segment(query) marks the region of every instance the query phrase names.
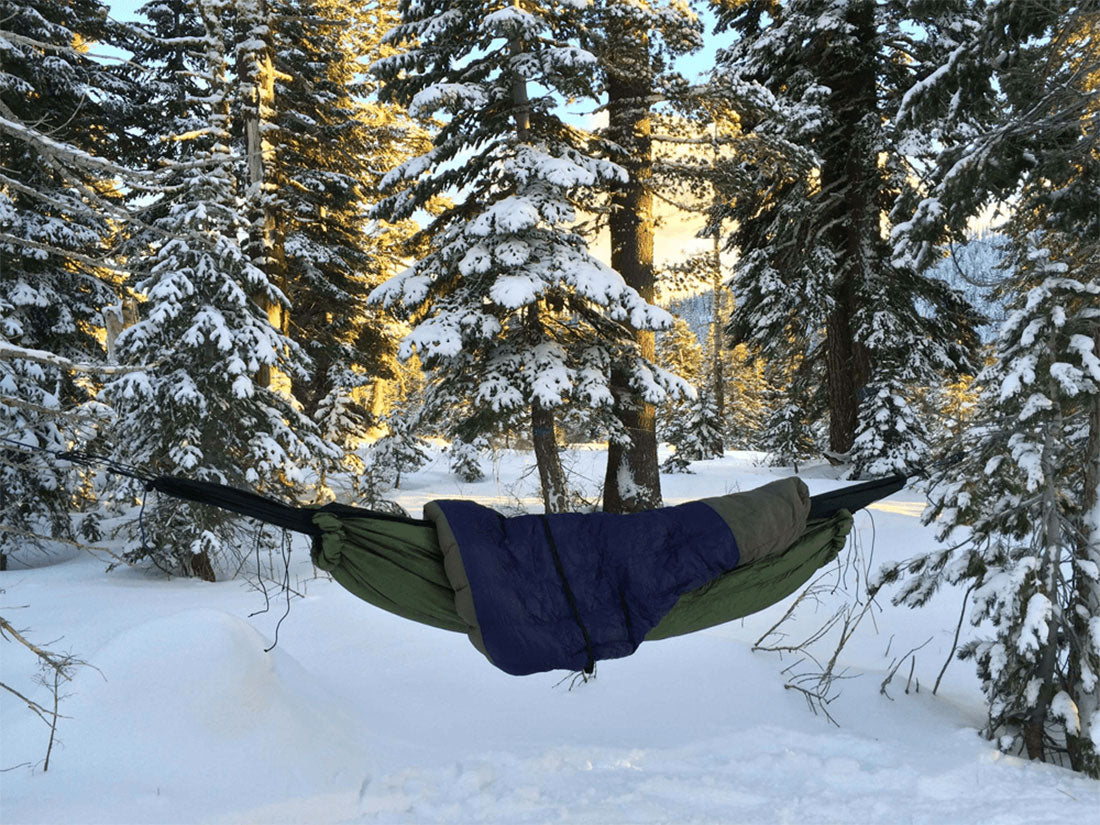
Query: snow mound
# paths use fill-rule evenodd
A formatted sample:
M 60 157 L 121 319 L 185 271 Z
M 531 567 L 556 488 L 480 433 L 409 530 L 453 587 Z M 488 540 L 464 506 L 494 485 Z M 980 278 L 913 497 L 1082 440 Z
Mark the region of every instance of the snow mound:
M 62 709 L 66 716 L 58 730 L 64 750 L 56 755 L 48 775 L 65 774 L 68 788 L 95 787 L 109 794 L 114 785 L 120 797 L 134 799 L 133 821 L 171 821 L 183 809 L 193 809 L 193 794 L 212 811 L 239 810 L 356 781 L 347 774 L 363 763 L 363 755 L 349 723 L 290 655 L 277 648 L 265 654 L 270 642 L 243 620 L 217 609 L 197 609 L 149 621 L 121 633 L 87 658 L 96 668 L 82 668 Z M 51 805 L 43 818 L 57 820 L 65 815 Z M 89 814 L 86 807 L 79 812 L 82 820 Z M 117 806 L 108 818 L 118 817 Z

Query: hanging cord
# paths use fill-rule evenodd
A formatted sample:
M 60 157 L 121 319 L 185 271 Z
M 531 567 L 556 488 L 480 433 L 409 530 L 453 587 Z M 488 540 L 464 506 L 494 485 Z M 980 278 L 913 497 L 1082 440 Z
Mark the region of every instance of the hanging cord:
M 261 566 L 260 551 L 261 539 L 263 531 L 262 525 L 257 525 L 256 538 L 254 545 L 254 551 L 256 566 L 257 579 L 265 600 L 265 605 L 263 609 L 248 614 L 248 618 L 263 614 L 270 610 L 270 598 L 265 584 Z
M 288 531 L 284 529 L 281 548 L 284 564 L 284 577 L 282 586 L 286 597 L 286 609 L 278 621 L 275 628 L 273 644 L 264 650 L 265 653 L 269 652 L 277 646 L 279 639 L 279 631 L 283 622 L 289 615 L 291 608 L 290 572 L 291 539 Z
M 59 450 L 30 444 L 5 436 L 0 439 L 20 452 L 29 453 L 41 452 L 52 455 L 59 459 L 75 464 L 91 468 L 99 467 L 109 472 L 136 480 L 147 484 L 153 480 L 150 476 L 145 475 L 136 467 L 114 460 L 109 457 L 85 452 L 70 450 Z
M 312 524 L 312 511 L 295 507 L 245 491 L 215 483 L 192 481 L 164 476 L 154 478 L 141 472 L 138 468 L 102 455 L 74 450 L 59 450 L 28 444 L 6 436 L 0 436 L 0 440 L 20 452 L 29 454 L 37 452 L 46 453 L 73 464 L 90 468 L 99 468 L 107 472 L 141 482 L 144 488 L 138 519 L 142 550 L 147 548 L 147 534 L 145 524 L 145 512 L 149 491 L 156 491 L 159 499 L 160 491 L 192 501 L 216 506 L 283 527 L 281 547 L 284 569 L 282 588 L 286 597 L 286 608 L 276 625 L 273 644 L 264 650 L 269 653 L 278 643 L 279 631 L 291 608 L 290 568 L 291 552 L 291 539 L 288 530 L 317 534 Z M 259 571 L 259 545 L 262 527 L 257 532 L 256 549 L 258 574 L 265 599 L 265 609 L 249 615 L 251 616 L 270 610 L 270 599 Z M 333 508 L 334 510 L 345 509 L 353 512 L 356 508 Z

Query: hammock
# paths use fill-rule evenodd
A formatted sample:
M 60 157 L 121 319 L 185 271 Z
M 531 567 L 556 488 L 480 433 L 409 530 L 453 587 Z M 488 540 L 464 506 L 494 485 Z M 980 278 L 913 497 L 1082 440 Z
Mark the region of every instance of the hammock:
M 902 488 L 906 478 L 899 476 L 858 484 L 811 498 L 802 480 L 789 477 L 753 490 L 630 515 L 598 513 L 508 517 L 468 501 L 433 501 L 426 506 L 423 520 L 335 504 L 318 507 L 296 507 L 224 485 L 163 476 L 147 480 L 147 488 L 199 503 L 209 504 L 313 537 L 312 561 L 358 598 L 404 618 L 466 635 L 494 666 L 517 675 L 561 668 L 591 672 L 596 660 L 630 655 L 642 641 L 662 639 L 697 631 L 755 613 L 793 594 L 820 568 L 837 557 L 853 524 L 851 513 Z

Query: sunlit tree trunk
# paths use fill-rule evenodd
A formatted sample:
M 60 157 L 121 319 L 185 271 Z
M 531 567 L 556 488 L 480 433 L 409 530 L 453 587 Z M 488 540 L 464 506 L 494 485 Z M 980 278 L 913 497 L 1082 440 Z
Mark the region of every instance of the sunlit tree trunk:
M 611 245 L 611 265 L 648 303 L 655 301 L 653 196 L 649 188 L 653 164 L 649 99 L 654 92 L 646 78 L 608 72 L 609 139 L 625 149 L 624 156 L 614 159 L 628 171 L 629 179 L 613 191 L 609 224 Z M 603 497 L 604 511 L 626 513 L 659 507 L 662 501 L 659 468 L 657 457 L 656 410 L 653 404 L 645 402 L 626 382 L 622 374 L 614 373 L 611 384 L 616 398 L 616 414 L 630 440 L 629 445 L 612 441 L 609 445 Z M 652 362 L 656 358 L 655 335 L 653 331 L 635 330 L 633 336 L 640 356 Z M 647 41 L 644 37 L 630 45 L 637 50 L 639 66 L 646 60 Z

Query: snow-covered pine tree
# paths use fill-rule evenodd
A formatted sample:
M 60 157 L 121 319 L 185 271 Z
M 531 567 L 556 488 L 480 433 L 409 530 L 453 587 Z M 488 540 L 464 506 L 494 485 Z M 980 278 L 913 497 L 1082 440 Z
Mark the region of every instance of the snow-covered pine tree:
M 789 384 L 781 390 L 775 390 L 772 409 L 765 422 L 758 444 L 759 448 L 769 453 L 771 463 L 777 466 L 791 466 L 797 475 L 799 466 L 819 453 L 810 424 L 810 417 L 801 403 L 802 396 L 797 385 Z
M 1100 325 L 1100 279 L 1081 281 L 1035 233 L 1018 254 L 1019 292 L 996 346 L 995 362 L 977 377 L 981 390 L 978 416 L 959 453 L 962 460 L 934 477 L 926 521 L 936 520 L 943 541 L 957 528 L 970 529 L 959 544 L 888 570 L 886 578 L 907 577 L 896 601 L 919 607 L 942 582 L 968 583 L 974 588 L 972 624 L 988 623 L 992 630 L 963 648 L 962 656 L 975 659 L 989 705 L 989 733 L 1006 750 L 1023 750 L 1032 758 L 1056 758 L 1065 752 L 1076 769 L 1099 772 L 1100 717 L 1085 710 L 1095 708 L 1100 659 L 1097 583 L 1100 578 L 1100 549 L 1082 528 L 1085 523 L 1088 415 L 1100 393 L 1100 364 L 1093 336 Z
M 489 446 L 484 438 L 476 438 L 472 444 L 457 438 L 451 441 L 448 451 L 450 458 L 449 464 L 451 472 L 467 483 L 481 480 L 485 477 L 485 473 L 480 463 L 480 454 Z
M 470 399 L 500 417 L 529 408 L 532 435 L 546 510 L 559 511 L 571 504 L 555 441 L 555 413 L 568 404 L 600 411 L 613 403 L 608 377 L 613 367 L 623 371 L 634 391 L 648 403 L 659 402 L 682 385 L 640 353 L 631 330 L 663 328 L 671 323 L 670 315 L 648 303 L 619 274 L 590 256 L 585 239 L 571 228 L 584 197 L 626 174 L 615 164 L 593 157 L 585 136 L 566 125 L 553 113 L 562 98 L 592 96 L 592 55 L 574 45 L 577 6 L 566 2 L 481 4 L 472 0 L 402 1 L 402 23 L 393 30 L 388 41 L 405 51 L 376 64 L 386 98 L 407 104 L 414 115 L 443 117 L 431 151 L 396 168 L 382 182 L 389 194 L 375 213 L 391 220 L 405 219 L 444 196 L 454 196 L 427 228 L 433 250 L 373 293 L 374 300 L 422 318 L 401 346 L 406 354 L 417 351 L 426 369 L 470 385 Z
M 403 405 L 389 413 L 385 421 L 387 433 L 371 445 L 368 455 L 369 473 L 380 486 L 399 488 L 402 474 L 417 470 L 429 460 L 428 443 L 418 434 L 420 429 L 419 410 Z
M 397 333 L 386 315 L 366 306 L 367 294 L 399 268 L 401 242 L 411 233 L 365 218 L 371 202 L 376 199 L 380 175 L 425 146 L 424 134 L 395 108 L 377 102 L 376 85 L 364 67 L 382 55 L 381 37 L 395 21 L 394 4 L 349 3 L 336 0 L 285 0 L 256 10 L 264 16 L 263 40 L 268 50 L 252 57 L 253 73 L 272 87 L 262 95 L 263 163 L 262 213 L 269 224 L 270 251 L 264 259 L 271 275 L 279 277 L 293 308 L 282 320 L 284 330 L 311 358 L 309 380 L 295 382 L 293 392 L 329 440 L 342 446 L 347 469 L 356 470 L 354 448 L 375 420 L 363 402 L 377 382 L 395 378 Z
M 713 85 L 741 89 L 748 81 L 761 83 L 775 96 L 773 107 L 753 114 L 752 132 L 800 147 L 814 159 L 800 174 L 752 155 L 735 161 L 729 176 L 741 186 L 717 217 L 736 221 L 730 240 L 742 253 L 733 287 L 738 301 L 730 328 L 736 342 L 751 342 L 789 363 L 796 358 L 820 360 L 824 367 L 831 452 L 852 459 L 856 475 L 888 468 L 906 472 L 922 449 L 921 427 L 897 401 L 910 399 L 910 386 L 938 384 L 941 371 L 971 367 L 973 340 L 969 307 L 946 285 L 892 259 L 884 228 L 900 192 L 913 186 L 904 145 L 888 125 L 908 89 L 934 67 L 912 62 L 907 55 L 919 52 L 925 6 L 881 3 L 870 0 L 792 0 L 782 3 L 760 1 L 718 5 L 719 26 L 734 30 L 740 37 L 720 54 Z M 823 345 L 805 348 L 823 330 Z
M 928 518 L 971 529 L 961 546 L 919 558 L 886 573 L 888 578 L 907 576 L 897 600 L 922 605 L 941 582 L 969 582 L 975 589 L 974 624 L 988 620 L 992 633 L 963 649 L 977 663 L 989 704 L 989 731 L 1007 749 L 1022 749 L 1029 757 L 1068 762 L 1074 768 L 1100 777 L 1100 532 L 1097 528 L 1100 461 L 1100 218 L 1096 208 L 1100 170 L 1093 127 L 1100 104 L 1100 45 L 1095 8 L 1072 2 L 989 5 L 967 48 L 959 50 L 958 70 L 926 88 L 914 103 L 947 140 L 914 219 L 898 233 L 898 254 L 916 257 L 950 231 L 960 238 L 967 219 L 992 201 L 1011 201 L 1010 312 L 997 342 L 994 362 L 976 380 L 981 390 L 975 428 L 967 434 L 961 463 L 938 474 Z M 969 116 L 958 113 L 973 101 Z
M 682 398 L 662 406 L 658 412 L 657 423 L 659 437 L 673 446 L 675 451 L 661 466 L 662 471 L 677 473 L 688 472 L 689 461 L 714 457 L 714 453 L 706 452 L 695 440 L 694 429 L 704 425 L 707 432 L 706 444 L 713 446 L 714 432 L 721 433 L 716 407 L 710 398 L 705 405 L 697 405 L 700 396 L 699 389 L 705 376 L 703 368 L 704 352 L 695 333 L 686 321 L 677 317 L 671 329 L 657 335 L 656 353 L 658 365 L 681 377 L 697 388 L 695 398 Z M 708 414 L 713 417 L 704 422 L 699 419 Z
M 670 302 L 674 312 L 690 319 L 690 326 L 695 338 L 704 340 L 698 364 L 675 363 L 668 348 L 678 337 L 677 329 L 658 336 L 658 363 L 688 379 L 700 391 L 710 394 L 708 406 L 714 413 L 709 426 L 722 435 L 723 450 L 726 444 L 736 449 L 757 449 L 767 413 L 767 403 L 770 397 L 763 362 L 746 345 L 728 346 L 724 328 L 733 299 L 726 284 L 726 273 L 718 264 L 717 250 L 691 255 L 682 260 L 660 268 L 658 280 L 659 298 Z M 667 440 L 663 427 L 687 405 L 673 400 L 658 412 L 659 433 Z M 685 298 L 684 291 L 698 293 Z
M 696 334 L 687 321 L 680 317 L 674 317 L 673 324 L 669 329 L 661 332 L 657 337 L 656 354 L 658 364 L 664 369 L 674 373 L 695 386 L 699 386 L 706 374 L 704 368 L 704 352 Z M 661 418 L 666 420 L 674 405 L 670 404 L 667 409 L 663 409 Z
M 109 267 L 108 242 L 113 233 L 112 218 L 123 218 L 117 182 L 128 171 L 110 159 L 122 137 L 119 119 L 124 116 L 131 90 L 125 80 L 89 54 L 88 43 L 119 44 L 118 29 L 107 19 L 107 8 L 96 0 L 0 0 L 0 414 L 0 569 L 13 549 L 48 538 L 67 539 L 74 535 L 73 512 L 87 496 L 80 476 L 45 450 L 63 451 L 94 437 L 107 412 L 95 397 L 98 380 L 92 371 L 71 372 L 70 363 L 102 364 L 104 353 L 94 331 L 102 325 L 101 308 L 115 302 L 118 273 Z
M 150 23 L 135 57 L 149 72 L 146 116 L 133 123 L 155 154 L 148 159 L 158 172 L 160 197 L 145 206 L 146 225 L 135 231 L 124 246 L 140 310 L 139 321 L 120 335 L 116 343 L 121 363 L 153 365 L 115 378 L 104 390 L 119 414 L 112 434 L 119 457 L 152 473 L 179 474 L 289 496 L 301 489 L 303 467 L 336 454 L 292 399 L 260 378 L 266 370 L 276 369 L 289 376 L 304 375 L 302 350 L 270 323 L 265 308 L 286 302 L 283 295 L 247 256 L 241 242 L 247 226 L 235 180 L 230 111 L 231 77 L 223 0 L 170 3 L 158 0 L 146 8 Z M 150 558 L 162 568 L 211 579 L 243 547 L 239 524 L 216 510 L 164 501 L 155 516 L 145 518 L 144 543 L 131 536 L 130 559 Z
M 725 331 L 726 323 L 733 306 L 733 297 L 727 284 L 724 270 L 715 266 L 710 295 L 712 311 L 704 348 L 704 361 L 708 375 L 706 386 L 713 397 L 716 414 L 722 423 L 724 438 L 723 444 L 734 449 L 758 449 L 768 412 L 768 400 L 771 392 L 763 359 L 757 356 L 757 352 L 743 342 L 731 347 Z
M 707 460 L 722 456 L 724 449 L 723 433 L 720 427 L 721 421 L 714 399 L 708 390 L 701 390 L 693 400 L 681 402 L 679 414 L 665 424 L 664 437 L 675 451 L 662 465 L 662 470 L 671 473 L 690 473 L 689 462 Z

